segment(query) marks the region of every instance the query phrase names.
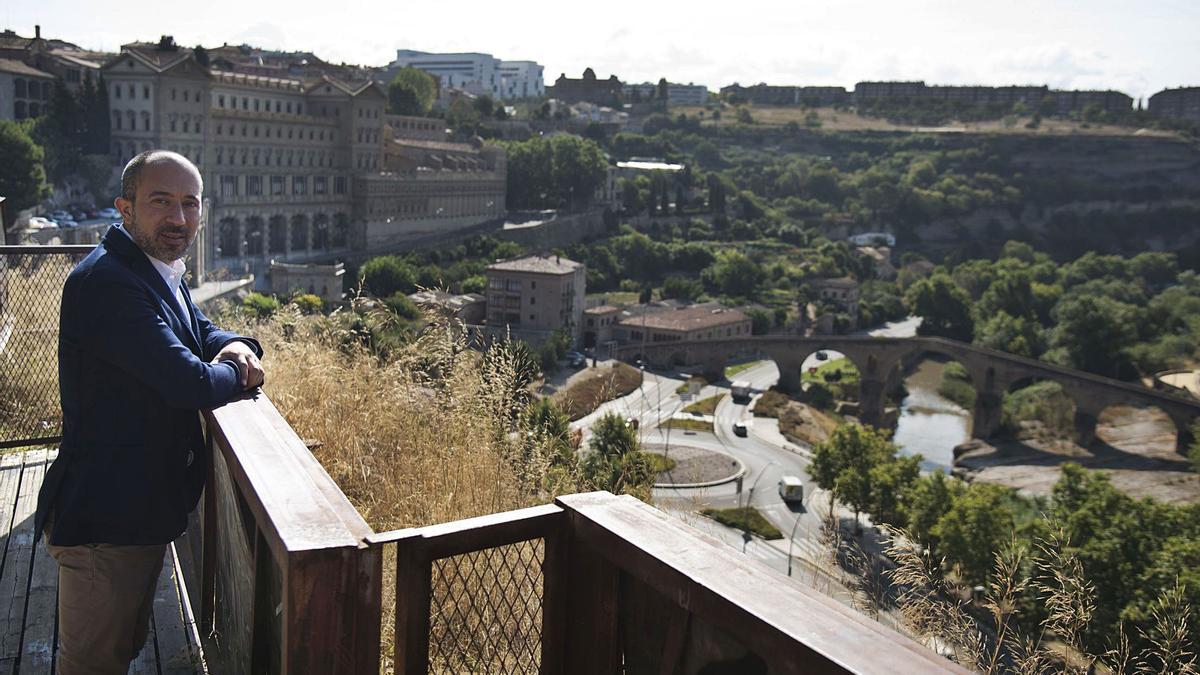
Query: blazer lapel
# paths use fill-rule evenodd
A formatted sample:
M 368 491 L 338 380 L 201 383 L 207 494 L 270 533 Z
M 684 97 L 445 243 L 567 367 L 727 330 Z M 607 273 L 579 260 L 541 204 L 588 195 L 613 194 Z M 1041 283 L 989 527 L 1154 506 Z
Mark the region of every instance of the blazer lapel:
M 173 327 L 177 335 L 186 343 L 190 342 L 190 346 L 197 355 L 201 353 L 197 327 L 193 325 L 195 314 L 182 307 L 161 276 L 142 251 L 126 234 L 116 231 L 116 226 L 112 226 L 103 239 L 104 248 L 117 254 L 127 262 L 136 275 L 151 287 L 159 297 L 161 302 L 173 313 L 182 332 Z M 184 302 L 191 303 L 190 296 L 184 287 Z

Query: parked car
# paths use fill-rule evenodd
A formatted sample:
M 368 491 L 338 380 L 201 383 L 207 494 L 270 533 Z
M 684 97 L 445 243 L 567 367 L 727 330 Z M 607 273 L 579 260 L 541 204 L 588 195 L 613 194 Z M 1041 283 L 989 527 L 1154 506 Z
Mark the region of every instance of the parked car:
M 581 353 L 572 351 L 566 353 L 566 359 L 569 366 L 575 368 L 583 367 L 586 363 L 586 357 Z
M 86 208 L 85 210 L 86 218 L 91 219 L 99 218 L 100 210 L 96 208 Z
M 56 210 L 48 215 L 48 218 L 55 221 L 68 220 L 72 218 L 70 213 L 64 210 Z
M 72 220 L 79 221 L 86 220 L 88 217 L 87 212 L 81 209 L 77 209 L 72 212 Z
M 744 422 L 738 421 L 733 424 L 733 430 L 734 434 L 740 437 L 746 437 L 748 434 L 748 427 Z
M 72 219 L 68 219 L 58 220 L 58 227 L 63 228 L 74 228 L 79 226 L 78 222 Z
M 98 217 L 104 219 L 120 219 L 121 215 L 116 209 L 112 207 L 107 207 L 109 208 L 101 209 L 98 213 Z
M 56 222 L 47 218 L 39 216 L 30 217 L 29 223 L 29 227 L 33 229 L 39 229 L 54 228 L 58 226 Z

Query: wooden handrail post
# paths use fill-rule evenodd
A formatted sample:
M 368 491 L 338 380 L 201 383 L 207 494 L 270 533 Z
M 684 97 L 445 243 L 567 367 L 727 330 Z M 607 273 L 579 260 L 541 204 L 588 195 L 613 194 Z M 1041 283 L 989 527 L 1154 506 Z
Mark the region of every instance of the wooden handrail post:
M 411 675 L 423 675 L 429 671 L 429 643 L 432 565 L 421 537 L 414 537 L 397 541 L 395 636 L 394 664 L 396 672 Z
M 540 668 L 541 675 L 565 675 L 566 627 L 570 619 L 567 610 L 569 576 L 567 575 L 569 536 L 567 518 L 561 517 L 558 525 L 549 531 L 544 538 L 542 618 L 542 638 Z
M 214 628 L 216 584 L 216 532 L 217 502 L 216 498 L 215 457 L 219 450 L 211 433 L 207 433 L 209 455 L 206 482 L 203 494 L 203 507 L 200 543 L 202 561 L 200 599 L 200 624 L 202 636 L 210 634 Z
M 567 548 L 567 575 L 571 582 L 566 593 L 565 616 L 570 617 L 565 626 L 564 654 L 566 673 L 607 675 L 620 671 L 620 638 L 619 621 L 620 571 L 600 553 L 574 535 L 576 514 L 569 513 L 568 524 L 571 534 Z

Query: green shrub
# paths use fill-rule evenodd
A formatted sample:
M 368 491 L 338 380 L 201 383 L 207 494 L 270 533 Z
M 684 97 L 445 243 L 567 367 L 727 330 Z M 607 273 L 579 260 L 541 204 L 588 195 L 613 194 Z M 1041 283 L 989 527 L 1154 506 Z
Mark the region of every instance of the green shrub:
M 410 321 L 418 319 L 421 315 L 421 309 L 410 299 L 403 293 L 397 292 L 388 298 L 385 302 L 386 306 L 399 317 Z
M 1074 433 L 1074 402 L 1057 382 L 1043 381 L 1006 394 L 1003 404 L 1003 427 L 1010 433 L 1016 435 L 1020 430 L 1020 423 L 1024 421 L 1036 421 L 1042 423 L 1047 431 L 1056 436 L 1069 437 Z
M 939 394 L 965 409 L 969 411 L 973 410 L 975 402 L 975 391 L 965 367 L 956 361 L 946 364 L 938 390 Z
M 243 308 L 250 314 L 259 318 L 267 318 L 274 314 L 279 309 L 281 305 L 278 299 L 271 295 L 266 295 L 255 292 L 252 292 L 243 299 Z
M 297 295 L 291 299 L 290 303 L 294 305 L 304 314 L 315 314 L 321 312 L 324 304 L 320 297 L 314 294 L 306 294 Z
M 378 298 L 388 298 L 397 293 L 406 293 L 413 292 L 416 287 L 416 273 L 412 266 L 396 256 L 383 256 L 374 258 L 365 263 L 361 270 L 362 290 Z

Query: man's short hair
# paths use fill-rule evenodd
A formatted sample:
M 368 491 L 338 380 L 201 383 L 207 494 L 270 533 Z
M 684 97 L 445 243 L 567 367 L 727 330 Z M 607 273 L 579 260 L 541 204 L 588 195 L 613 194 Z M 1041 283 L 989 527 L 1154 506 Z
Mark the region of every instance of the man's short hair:
M 186 157 L 175 152 L 158 149 L 154 149 L 141 152 L 130 160 L 123 169 L 121 180 L 121 198 L 134 203 L 136 195 L 140 174 L 146 165 L 152 161 L 164 158 L 171 158 L 193 168 L 199 176 L 199 169 Z

